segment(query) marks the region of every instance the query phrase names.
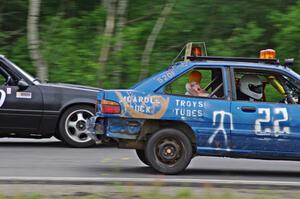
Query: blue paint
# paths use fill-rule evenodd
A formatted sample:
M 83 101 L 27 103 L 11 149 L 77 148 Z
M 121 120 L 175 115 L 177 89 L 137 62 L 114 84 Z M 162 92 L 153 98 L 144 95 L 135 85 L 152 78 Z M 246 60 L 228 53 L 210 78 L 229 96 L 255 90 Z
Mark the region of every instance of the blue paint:
M 96 107 L 98 111 L 96 117 L 104 118 L 106 127 L 106 136 L 121 139 L 136 139 L 139 134 L 143 124 L 147 119 L 170 120 L 183 122 L 191 127 L 196 137 L 197 145 L 197 154 L 202 155 L 231 156 L 238 157 L 273 158 L 277 159 L 294 158 L 300 158 L 300 105 L 290 105 L 292 104 L 237 101 L 230 100 L 230 93 L 228 93 L 230 78 L 225 70 L 231 67 L 245 68 L 250 69 L 257 69 L 282 73 L 300 82 L 300 76 L 289 68 L 269 64 L 207 61 L 208 62 L 180 62 L 171 67 L 144 80 L 129 89 L 123 90 L 106 90 L 99 92 L 97 98 L 99 102 L 103 99 L 110 100 L 120 103 L 121 109 L 121 114 L 105 114 L 101 113 L 101 106 Z M 201 66 L 222 68 L 224 84 L 224 99 L 218 99 L 187 96 L 171 95 L 164 93 L 165 86 L 181 75 L 197 67 Z M 270 111 L 270 119 L 266 122 L 259 122 L 260 129 L 256 123 L 258 118 L 264 119 L 267 117 L 266 112 L 259 113 L 258 109 L 266 109 Z M 284 119 L 285 111 L 288 116 L 288 120 L 281 122 L 277 126 L 282 133 L 276 133 L 274 122 Z M 249 106 L 257 108 L 255 112 L 243 112 L 240 108 L 244 106 Z M 139 125 L 133 127 L 128 125 L 129 120 L 138 121 Z M 288 132 L 285 133 L 283 127 L 288 127 Z M 270 134 L 267 129 L 271 129 Z
M 109 118 L 107 118 L 107 133 L 106 131 L 107 136 L 114 138 L 132 139 L 136 139 L 140 131 L 143 124 L 143 120 L 129 119 Z

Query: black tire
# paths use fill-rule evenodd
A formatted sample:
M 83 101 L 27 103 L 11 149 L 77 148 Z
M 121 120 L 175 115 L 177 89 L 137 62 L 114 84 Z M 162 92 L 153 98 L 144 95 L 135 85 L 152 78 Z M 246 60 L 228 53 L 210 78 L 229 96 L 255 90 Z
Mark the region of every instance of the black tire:
M 86 119 L 87 119 L 93 115 L 94 115 L 94 109 L 92 106 L 84 105 L 74 105 L 69 108 L 62 113 L 58 128 L 59 132 L 59 136 L 63 142 L 72 147 L 83 148 L 87 147 L 91 147 L 95 145 L 95 141 L 88 137 L 86 133 Z
M 191 160 L 192 156 L 192 146 L 191 142 L 187 136 L 179 130 L 170 128 L 166 128 L 158 131 L 151 136 L 146 145 L 145 152 L 146 158 L 152 168 L 161 173 L 166 174 L 176 174 L 182 172 L 189 164 Z
M 138 149 L 137 148 L 136 153 L 141 162 L 148 166 L 149 166 L 149 162 L 147 160 L 145 155 L 145 151 L 144 150 L 140 150 Z

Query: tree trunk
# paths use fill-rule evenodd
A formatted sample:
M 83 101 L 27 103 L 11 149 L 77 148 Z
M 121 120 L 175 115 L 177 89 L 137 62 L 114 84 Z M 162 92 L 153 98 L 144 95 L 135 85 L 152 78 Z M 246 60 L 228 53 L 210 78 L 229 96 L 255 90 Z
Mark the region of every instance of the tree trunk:
M 2 14 L 3 11 L 3 7 L 1 3 L 0 6 L 0 31 L 2 31 L 3 17 L 3 12 Z
M 99 61 L 99 69 L 98 80 L 98 84 L 100 87 L 103 86 L 103 81 L 105 81 L 106 71 L 106 66 L 110 50 L 111 44 L 111 39 L 113 35 L 115 26 L 116 5 L 116 0 L 103 0 L 103 6 L 106 8 L 107 12 L 106 22 L 103 36 L 103 40 L 102 47 L 100 52 Z
M 139 79 L 143 79 L 147 76 L 148 76 L 149 71 L 149 67 L 150 57 L 156 42 L 158 36 L 161 30 L 168 15 L 169 15 L 173 8 L 175 4 L 176 0 L 167 0 L 167 1 L 162 11 L 153 28 L 151 33 L 150 34 L 147 39 L 147 43 L 146 44 L 142 55 L 141 66 L 141 71 Z
M 27 31 L 28 46 L 33 64 L 36 68 L 37 70 L 37 74 L 38 78 L 42 81 L 47 81 L 48 79 L 48 68 L 46 63 L 43 59 L 42 55 L 40 51 L 40 45 L 39 34 L 38 25 L 40 10 L 40 0 L 30 0 L 29 3 L 29 7 L 27 25 L 28 33 Z
M 119 53 L 122 51 L 123 45 L 123 30 L 126 23 L 127 18 L 126 17 L 126 12 L 127 8 L 128 0 L 120 0 L 118 1 L 117 14 L 116 33 L 116 40 L 114 48 L 114 52 L 116 55 L 117 56 L 116 59 L 119 60 L 117 65 L 114 67 L 113 76 L 113 81 L 116 87 L 119 87 L 120 85 L 122 73 L 122 70 L 123 68 Z

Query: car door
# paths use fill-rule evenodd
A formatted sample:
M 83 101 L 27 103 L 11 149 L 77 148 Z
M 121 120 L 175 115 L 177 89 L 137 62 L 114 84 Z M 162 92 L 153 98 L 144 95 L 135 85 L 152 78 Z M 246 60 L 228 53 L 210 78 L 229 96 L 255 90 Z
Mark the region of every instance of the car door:
M 262 82 L 264 85 L 264 92 L 261 101 L 254 100 L 250 101 L 239 99 L 232 101 L 231 110 L 233 117 L 233 123 L 234 127 L 231 133 L 231 146 L 232 150 L 239 153 L 243 153 L 247 155 L 253 155 L 258 157 L 273 156 L 277 156 L 281 153 L 292 153 L 300 153 L 300 122 L 298 114 L 300 110 L 300 106 L 297 104 L 285 104 L 287 103 L 284 96 L 280 97 L 280 92 L 277 96 L 275 93 L 281 88 L 272 89 L 273 86 L 269 79 L 275 77 L 281 78 L 285 75 L 275 72 L 270 72 L 255 70 L 244 69 L 238 71 L 242 74 L 251 74 L 260 75 L 268 78 L 260 78 L 263 79 L 267 79 L 266 82 Z M 233 81 L 236 86 L 236 91 L 239 92 L 240 87 L 237 76 L 238 70 L 233 71 L 235 78 Z
M 37 133 L 41 120 L 43 113 L 43 100 L 41 92 L 37 85 L 31 84 L 30 82 L 26 82 L 18 75 L 13 73 L 4 63 L 0 62 L 0 79 L 2 79 L 0 87 L 0 134 L 11 134 Z
M 226 82 L 227 78 L 226 67 L 216 66 L 196 66 L 183 75 L 176 79 L 166 87 L 166 92 L 170 98 L 170 103 L 173 108 L 168 111 L 166 115 L 169 116 L 169 120 L 179 120 L 188 124 L 196 135 L 197 147 L 198 154 L 224 154 L 228 153 L 230 144 L 230 131 L 232 126 L 230 108 L 230 100 L 227 99 L 228 93 L 227 94 L 228 86 Z M 200 83 L 201 88 L 205 88 L 209 94 L 205 96 L 192 95 L 188 93 L 187 84 L 190 74 L 195 71 L 201 72 L 202 76 L 201 85 Z

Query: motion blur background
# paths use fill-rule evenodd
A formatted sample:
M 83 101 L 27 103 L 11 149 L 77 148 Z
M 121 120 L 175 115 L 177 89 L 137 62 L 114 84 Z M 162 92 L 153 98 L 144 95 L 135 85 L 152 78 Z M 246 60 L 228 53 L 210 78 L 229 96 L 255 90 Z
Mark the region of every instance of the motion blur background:
M 106 88 L 126 88 L 147 76 L 166 68 L 187 42 L 192 41 L 205 41 L 208 49 L 208 55 L 221 56 L 248 56 L 257 57 L 259 50 L 267 48 L 276 49 L 279 58 L 296 58 L 296 67 L 300 62 L 300 0 L 254 0 L 250 1 L 230 0 L 101 0 L 0 0 L 0 52 L 24 69 L 33 75 L 37 75 L 37 68 L 43 65 L 48 67 L 48 81 L 53 82 L 62 82 L 96 86 Z M 40 53 L 39 62 L 33 58 L 32 53 Z M 34 40 L 30 41 L 30 34 L 35 34 Z M 36 51 L 30 53 L 30 49 Z M 31 31 L 27 31 L 31 27 Z

